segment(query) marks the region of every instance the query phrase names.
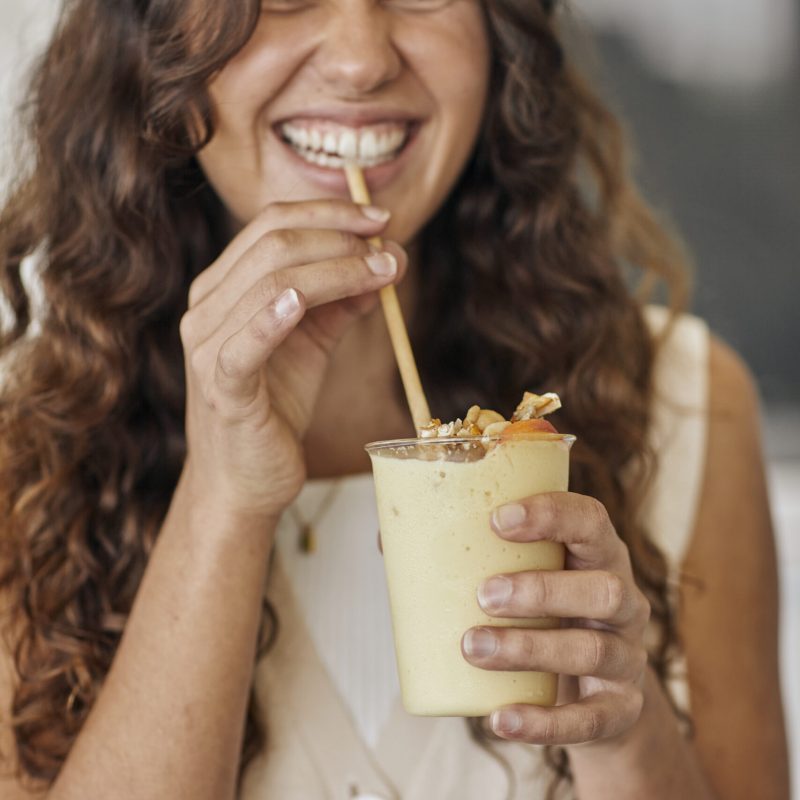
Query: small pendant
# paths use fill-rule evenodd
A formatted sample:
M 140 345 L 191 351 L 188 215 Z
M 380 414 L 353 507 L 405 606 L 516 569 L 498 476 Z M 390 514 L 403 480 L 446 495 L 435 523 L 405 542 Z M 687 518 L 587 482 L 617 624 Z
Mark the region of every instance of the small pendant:
M 300 551 L 306 554 L 310 554 L 316 552 L 316 537 L 312 526 L 307 524 L 302 527 L 299 537 L 299 547 Z

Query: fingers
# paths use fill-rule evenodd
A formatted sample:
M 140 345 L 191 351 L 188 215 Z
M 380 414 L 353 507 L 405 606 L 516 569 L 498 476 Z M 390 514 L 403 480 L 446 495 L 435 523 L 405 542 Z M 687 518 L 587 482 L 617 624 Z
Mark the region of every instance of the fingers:
M 211 407 L 224 408 L 229 415 L 246 412 L 256 395 L 262 367 L 274 350 L 296 326 L 302 317 L 305 309 L 304 298 L 295 289 L 288 289 L 263 308 L 259 310 L 233 335 L 225 341 L 219 349 L 213 371 L 213 381 L 206 389 L 206 398 Z
M 336 258 L 351 256 L 367 256 L 371 248 L 365 240 L 352 233 L 335 230 L 310 231 L 306 229 L 279 229 L 270 231 L 257 239 L 227 271 L 224 277 L 204 298 L 196 302 L 193 307 L 202 308 L 204 301 L 209 301 L 213 296 L 213 306 L 228 309 L 232 307 L 246 289 L 250 288 L 266 275 L 284 268 Z
M 364 255 L 330 259 L 313 263 L 306 263 L 267 274 L 239 298 L 214 331 L 212 340 L 219 341 L 225 339 L 242 326 L 257 310 L 270 302 L 287 289 L 295 288 L 303 295 L 307 308 L 311 309 L 337 301 L 373 292 L 397 280 L 406 267 L 406 257 L 403 248 L 388 242 L 385 251 L 378 253 L 368 252 Z M 208 329 L 207 321 L 199 317 L 198 324 Z M 201 313 L 199 306 L 189 313 L 196 315 Z M 214 313 L 219 314 L 222 309 L 216 307 Z
M 191 308 L 189 313 L 200 342 L 216 333 L 217 339 L 231 335 L 260 307 L 288 288 L 297 288 L 304 296 L 309 309 L 338 300 L 374 292 L 400 279 L 407 267 L 407 255 L 401 246 L 387 241 L 383 252 L 374 252 L 367 243 L 354 237 L 347 238 L 335 231 L 318 232 L 319 238 L 304 236 L 302 231 L 281 231 L 274 234 L 282 242 L 271 261 L 267 258 L 256 259 L 259 276 L 252 284 L 252 275 L 244 274 L 253 263 L 234 267 L 228 280 L 204 300 Z
M 384 229 L 390 217 L 389 212 L 383 209 L 361 206 L 344 199 L 323 199 L 311 201 L 272 203 L 235 237 L 217 261 L 197 277 L 192 285 L 189 296 L 189 306 L 194 307 L 220 285 L 224 279 L 246 254 L 252 251 L 254 257 L 259 250 L 258 243 L 263 239 L 269 239 L 269 234 L 297 229 L 349 233 L 362 240 L 376 235 Z M 272 245 L 279 245 L 281 237 L 277 237 L 278 241 L 267 244 L 267 249 Z
M 514 618 L 551 617 L 591 619 L 601 621 L 614 626 L 636 624 L 638 628 L 646 625 L 650 612 L 649 604 L 635 585 L 626 583 L 619 575 L 606 571 L 532 571 L 493 576 L 478 588 L 478 601 L 482 609 L 492 616 Z
M 565 745 L 578 744 L 618 736 L 634 725 L 639 718 L 643 704 L 643 693 L 638 687 L 630 686 L 623 692 L 598 692 L 577 702 L 551 708 L 528 705 L 516 705 L 505 707 L 492 713 L 490 723 L 495 733 L 502 738 L 538 745 Z
M 646 650 L 642 647 L 636 647 L 615 633 L 593 629 L 573 628 L 550 630 L 481 627 L 468 630 L 462 640 L 462 650 L 466 659 L 475 666 L 488 670 L 553 672 L 567 675 L 588 676 L 610 680 L 637 680 L 646 665 Z
M 569 492 L 557 492 L 536 495 L 495 509 L 491 518 L 492 527 L 498 535 L 510 541 L 529 542 L 544 540 L 562 542 L 578 561 L 577 566 L 584 569 L 601 568 L 615 564 L 621 566 L 628 563 L 627 550 L 617 535 L 604 506 L 593 498 Z

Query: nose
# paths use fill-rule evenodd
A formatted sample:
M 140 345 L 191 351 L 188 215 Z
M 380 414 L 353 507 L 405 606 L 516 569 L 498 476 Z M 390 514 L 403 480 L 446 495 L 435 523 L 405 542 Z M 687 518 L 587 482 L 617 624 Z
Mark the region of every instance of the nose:
M 322 45 L 316 53 L 317 66 L 321 76 L 341 97 L 348 98 L 373 93 L 398 76 L 402 66 L 402 60 L 392 40 L 390 15 L 376 3 L 358 3 L 358 9 L 351 2 L 331 14 L 325 31 Z

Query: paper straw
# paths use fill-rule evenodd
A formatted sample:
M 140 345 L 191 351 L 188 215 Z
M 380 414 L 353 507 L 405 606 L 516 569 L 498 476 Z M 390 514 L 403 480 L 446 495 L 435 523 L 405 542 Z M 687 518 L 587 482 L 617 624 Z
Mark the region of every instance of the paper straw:
M 428 403 L 424 393 L 397 295 L 394 285 L 389 285 L 379 291 L 384 315 L 414 424 L 417 429 L 428 424 L 432 420 Z M 354 202 L 364 205 L 372 204 L 363 173 L 359 165 L 351 162 L 345 162 L 345 171 L 350 193 Z M 368 241 L 376 247 L 383 249 L 382 238 L 375 236 Z

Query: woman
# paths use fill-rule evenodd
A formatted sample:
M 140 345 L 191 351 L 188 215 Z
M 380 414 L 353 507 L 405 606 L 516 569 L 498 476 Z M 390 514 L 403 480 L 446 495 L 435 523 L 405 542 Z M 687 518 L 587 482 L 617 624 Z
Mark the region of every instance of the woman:
M 776 660 L 775 564 L 756 432 L 757 406 L 752 381 L 735 355 L 714 340 L 707 355 L 703 325 L 684 316 L 665 328 L 627 292 L 621 270 L 628 264 L 665 279 L 682 301 L 678 256 L 625 179 L 616 124 L 565 64 L 550 2 L 275 0 L 236 3 L 78 0 L 69 4 L 31 87 L 34 170 L 22 180 L 2 216 L 3 289 L 12 318 L 3 342 L 6 373 L 2 404 L 2 589 L 8 669 L 3 688 L 5 797 L 231 798 L 340 796 L 483 797 L 531 796 L 549 784 L 551 796 L 591 798 L 782 798 L 789 791 Z M 572 492 L 529 500 L 492 517 L 496 535 L 516 540 L 559 539 L 570 549 L 567 572 L 512 576 L 510 599 L 492 604 L 487 582 L 479 600 L 497 616 L 557 615 L 573 622 L 558 632 L 465 631 L 464 657 L 483 669 L 546 669 L 563 673 L 561 706 L 551 710 L 520 705 L 471 724 L 478 744 L 460 736 L 462 721 L 403 718 L 384 759 L 355 737 L 341 706 L 331 708 L 295 599 L 315 592 L 314 585 L 292 585 L 273 557 L 277 529 L 305 481 L 365 473 L 364 442 L 410 433 L 375 292 L 395 282 L 411 319 L 421 373 L 437 416 L 454 417 L 472 403 L 508 411 L 526 388 L 559 391 L 567 406 L 556 424 L 577 434 Z M 361 210 L 348 201 L 339 163 L 357 147 L 377 206 Z M 673 688 L 683 653 L 688 664 L 690 708 Z M 20 270 L 38 269 L 44 291 L 38 307 Z M 697 401 L 689 410 L 658 396 L 664 388 Z M 437 760 L 421 771 L 408 758 L 415 754 Z M 374 234 L 387 239 L 382 253 L 365 243 Z M 551 745 L 548 772 L 538 745 Z M 255 680 L 260 703 L 247 705 Z

